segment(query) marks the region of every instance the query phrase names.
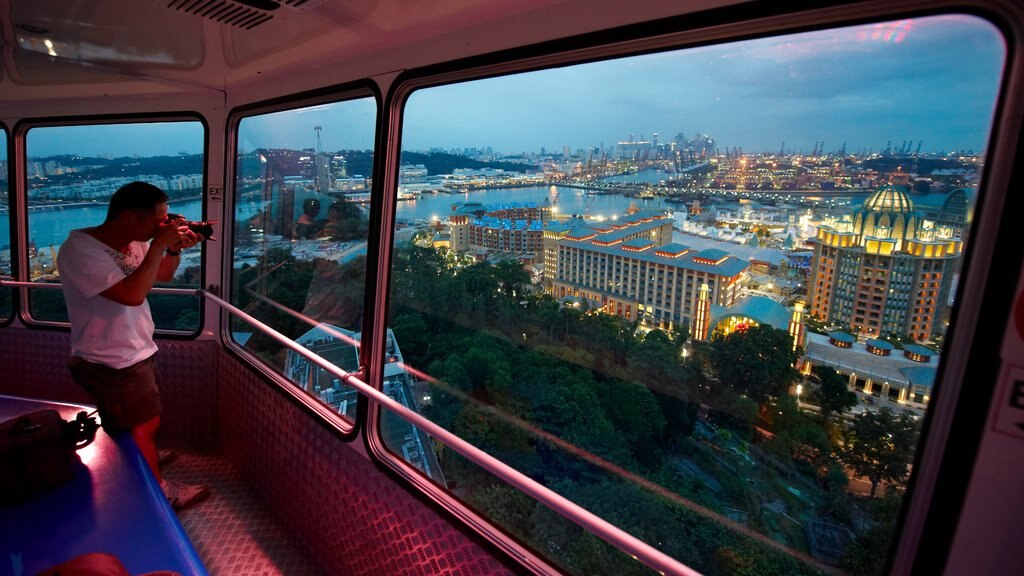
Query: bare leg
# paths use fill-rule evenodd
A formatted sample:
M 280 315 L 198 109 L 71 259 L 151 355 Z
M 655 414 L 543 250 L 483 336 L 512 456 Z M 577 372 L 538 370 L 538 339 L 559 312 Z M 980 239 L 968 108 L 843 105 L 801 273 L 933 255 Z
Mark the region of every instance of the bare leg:
M 149 465 L 158 482 L 162 482 L 162 476 L 159 469 L 158 460 L 158 452 L 155 440 L 155 437 L 160 424 L 160 417 L 157 416 L 152 419 L 143 423 L 136 427 L 131 429 L 131 435 L 136 442 L 143 456 Z

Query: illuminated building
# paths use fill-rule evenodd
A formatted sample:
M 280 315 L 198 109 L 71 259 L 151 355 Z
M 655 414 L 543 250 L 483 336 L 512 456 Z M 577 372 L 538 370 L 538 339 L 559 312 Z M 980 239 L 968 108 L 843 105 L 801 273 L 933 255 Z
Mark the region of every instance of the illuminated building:
M 697 250 L 672 242 L 672 220 L 662 212 L 639 212 L 616 220 L 597 223 L 580 221 L 567 230 L 553 224 L 547 244 L 557 249 L 556 269 L 552 281 L 552 292 L 556 298 L 585 300 L 590 307 L 631 320 L 640 320 L 650 326 L 669 329 L 681 323 L 692 325 L 701 286 L 708 286 L 707 300 L 711 305 L 730 306 L 736 301 L 749 264 L 723 251 L 714 249 Z
M 962 253 L 962 243 L 954 227 L 947 224 L 936 226 L 934 221 L 926 219 L 915 208 L 905 189 L 899 186 L 889 185 L 881 188 L 864 202 L 862 207 L 842 219 L 819 227 L 815 244 L 809 293 L 810 313 L 821 320 L 848 328 L 852 333 L 872 337 L 911 335 L 915 340 L 925 340 L 943 328 L 936 320 L 943 315 L 955 268 Z
M 766 325 L 785 331 L 792 337 L 793 349 L 804 346 L 806 335 L 803 319 L 804 314 L 802 303 L 796 303 L 793 308 L 789 309 L 769 297 L 755 295 L 741 298 L 729 306 L 713 305 L 709 307 L 709 314 L 706 326 L 702 332 L 703 337 L 699 337 L 699 322 L 691 330 L 692 337 L 696 340 L 709 339 L 716 335 L 727 335 L 736 331 L 741 331 L 753 326 Z
M 532 203 L 487 206 L 477 203 L 457 203 L 452 206 L 452 212 L 449 217 L 450 248 L 455 251 L 464 252 L 476 249 L 483 249 L 493 251 L 540 254 L 543 250 L 543 225 L 551 219 L 551 209 L 546 206 L 538 206 Z

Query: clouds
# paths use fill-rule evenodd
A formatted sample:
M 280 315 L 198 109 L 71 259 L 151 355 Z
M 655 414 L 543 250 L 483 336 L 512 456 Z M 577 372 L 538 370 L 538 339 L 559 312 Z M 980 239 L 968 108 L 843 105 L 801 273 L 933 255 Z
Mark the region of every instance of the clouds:
M 939 16 L 728 43 L 571 66 L 423 89 L 413 93 L 406 104 L 402 138 L 404 149 L 487 147 L 509 153 L 594 147 L 658 134 L 663 143 L 681 132 L 691 136 L 700 131 L 712 135 L 721 147 L 741 147 L 746 151 L 777 150 L 784 140 L 788 149 L 809 151 L 821 140 L 831 151 L 846 141 L 848 150 L 882 149 L 887 141 L 922 140 L 926 151 L 984 149 L 1005 54 L 1003 42 L 994 26 L 972 16 Z M 243 119 L 239 142 L 243 151 L 259 148 L 315 148 L 319 125 L 324 150 L 373 148 L 377 110 L 372 98 Z M 157 137 L 115 127 L 29 132 L 30 153 L 38 156 L 69 152 L 123 155 L 151 155 L 201 151 L 202 135 L 197 126 L 162 123 L 168 128 Z
M 725 146 L 776 150 L 782 141 L 808 150 L 818 141 L 849 142 L 849 148 L 882 148 L 887 140 L 925 140 L 927 149 L 983 148 L 1004 55 L 1001 40 L 992 26 L 974 17 L 946 16 L 840 29 L 675 51 L 430 89 L 414 95 L 407 108 L 406 148 L 451 147 L 482 143 L 510 151 L 599 145 L 658 132 L 663 140 L 678 133 L 708 132 Z

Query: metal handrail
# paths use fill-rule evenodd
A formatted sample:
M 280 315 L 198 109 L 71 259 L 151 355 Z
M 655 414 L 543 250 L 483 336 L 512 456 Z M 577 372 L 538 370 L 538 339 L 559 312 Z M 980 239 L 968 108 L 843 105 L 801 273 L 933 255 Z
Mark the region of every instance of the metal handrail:
M 699 573 L 560 495 L 385 394 L 360 379 L 359 375 L 348 372 L 329 362 L 320 356 L 219 297 L 204 291 L 203 296 L 223 309 L 243 320 L 338 378 L 371 400 L 383 406 L 411 424 L 415 425 L 463 456 L 596 536 L 663 574 L 699 576 Z
M 7 280 L 0 278 L 0 287 L 53 289 L 62 289 L 62 284 L 58 282 L 27 282 Z M 205 291 L 200 288 L 181 288 L 159 287 L 153 287 L 149 292 L 155 294 L 186 295 L 202 295 Z

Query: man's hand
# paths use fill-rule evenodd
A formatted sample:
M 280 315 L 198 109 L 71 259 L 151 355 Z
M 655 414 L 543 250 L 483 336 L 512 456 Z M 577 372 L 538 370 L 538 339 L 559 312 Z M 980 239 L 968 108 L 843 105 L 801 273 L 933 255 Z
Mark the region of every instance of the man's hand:
M 165 247 L 176 252 L 189 248 L 204 240 L 202 235 L 193 232 L 188 226 L 184 225 L 185 220 L 184 217 L 179 216 L 162 225 L 153 241 L 155 242 L 159 239 L 166 239 L 167 243 Z M 176 230 L 172 235 L 170 229 Z M 167 237 L 163 237 L 166 231 Z
M 167 247 L 174 251 L 179 251 L 193 246 L 204 240 L 201 234 L 196 233 L 186 226 L 180 226 L 178 229 L 180 234 L 177 242 Z
M 165 248 L 178 249 L 174 247 L 181 243 L 189 231 L 187 226 L 181 225 L 179 221 L 171 221 L 160 224 L 158 229 L 151 243 L 151 249 L 156 249 L 162 252 Z

